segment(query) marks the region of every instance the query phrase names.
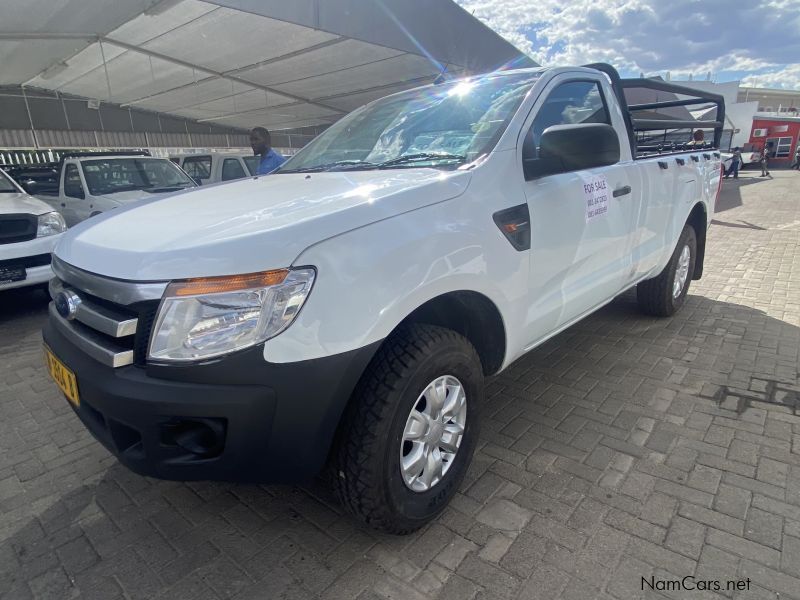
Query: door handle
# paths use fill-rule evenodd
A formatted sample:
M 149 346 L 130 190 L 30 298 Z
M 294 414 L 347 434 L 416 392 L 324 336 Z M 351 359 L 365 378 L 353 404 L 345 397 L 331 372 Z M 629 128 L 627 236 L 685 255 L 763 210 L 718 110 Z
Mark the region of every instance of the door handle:
M 66 207 L 66 204 L 65 203 L 61 203 L 61 207 Z
M 632 190 L 631 186 L 627 185 L 622 187 L 621 187 L 614 190 L 612 194 L 614 198 L 630 194 Z

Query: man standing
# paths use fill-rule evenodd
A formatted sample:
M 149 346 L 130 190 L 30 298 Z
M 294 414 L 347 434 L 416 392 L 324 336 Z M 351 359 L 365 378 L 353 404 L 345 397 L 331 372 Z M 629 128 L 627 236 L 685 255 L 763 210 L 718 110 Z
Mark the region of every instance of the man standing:
M 271 137 L 268 130 L 262 127 L 255 127 L 250 132 L 250 144 L 255 155 L 261 157 L 257 171 L 257 175 L 265 175 L 273 172 L 285 162 L 286 158 L 271 148 Z
M 732 174 L 735 180 L 737 179 L 739 170 L 743 163 L 743 160 L 740 147 L 736 147 L 734 150 L 730 165 L 726 171 L 724 176 L 727 178 Z
M 768 163 L 769 157 L 768 150 L 765 145 L 762 149 L 760 156 L 760 163 L 762 172 L 761 175 L 763 177 L 770 175 L 768 168 Z

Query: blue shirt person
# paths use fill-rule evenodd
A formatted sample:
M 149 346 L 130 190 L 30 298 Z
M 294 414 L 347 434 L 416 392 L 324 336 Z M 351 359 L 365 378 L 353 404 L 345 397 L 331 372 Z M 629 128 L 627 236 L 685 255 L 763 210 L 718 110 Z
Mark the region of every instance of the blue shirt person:
M 255 155 L 260 156 L 260 160 L 257 172 L 258 175 L 265 175 L 274 171 L 283 164 L 287 159 L 271 148 L 271 137 L 269 131 L 262 127 L 255 127 L 250 132 L 250 144 Z

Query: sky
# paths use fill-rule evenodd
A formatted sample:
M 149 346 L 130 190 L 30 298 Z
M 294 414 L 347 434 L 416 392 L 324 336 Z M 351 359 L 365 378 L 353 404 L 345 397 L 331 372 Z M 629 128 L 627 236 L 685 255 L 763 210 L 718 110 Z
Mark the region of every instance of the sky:
M 666 76 L 668 71 L 673 80 L 687 79 L 690 74 L 696 79 L 706 79 L 710 71 L 713 80 L 719 82 L 741 80 L 744 85 L 800 90 L 800 0 L 455 0 L 464 8 L 544 66 L 584 64 L 594 62 L 609 62 L 624 76 Z

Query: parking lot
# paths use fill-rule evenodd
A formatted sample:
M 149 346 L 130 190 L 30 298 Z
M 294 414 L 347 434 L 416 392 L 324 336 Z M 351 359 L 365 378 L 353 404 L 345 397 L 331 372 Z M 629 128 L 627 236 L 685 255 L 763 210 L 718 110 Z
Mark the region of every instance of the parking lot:
M 48 304 L 43 292 L 17 292 L 0 295 L 0 597 L 16 599 L 273 598 L 411 599 L 584 598 L 800 598 L 800 382 L 798 378 L 800 337 L 800 174 L 783 170 L 768 179 L 746 170 L 738 180 L 726 180 L 709 236 L 704 278 L 694 283 L 684 309 L 670 321 L 640 316 L 631 292 L 540 347 L 489 383 L 480 448 L 460 492 L 438 521 L 407 537 L 383 536 L 357 526 L 317 482 L 302 488 L 160 481 L 136 476 L 122 467 L 89 435 L 44 371 L 40 332 Z M 651 591 L 644 583 L 686 578 L 722 581 L 723 591 Z M 748 589 L 732 592 L 723 589 L 728 580 L 746 581 Z

